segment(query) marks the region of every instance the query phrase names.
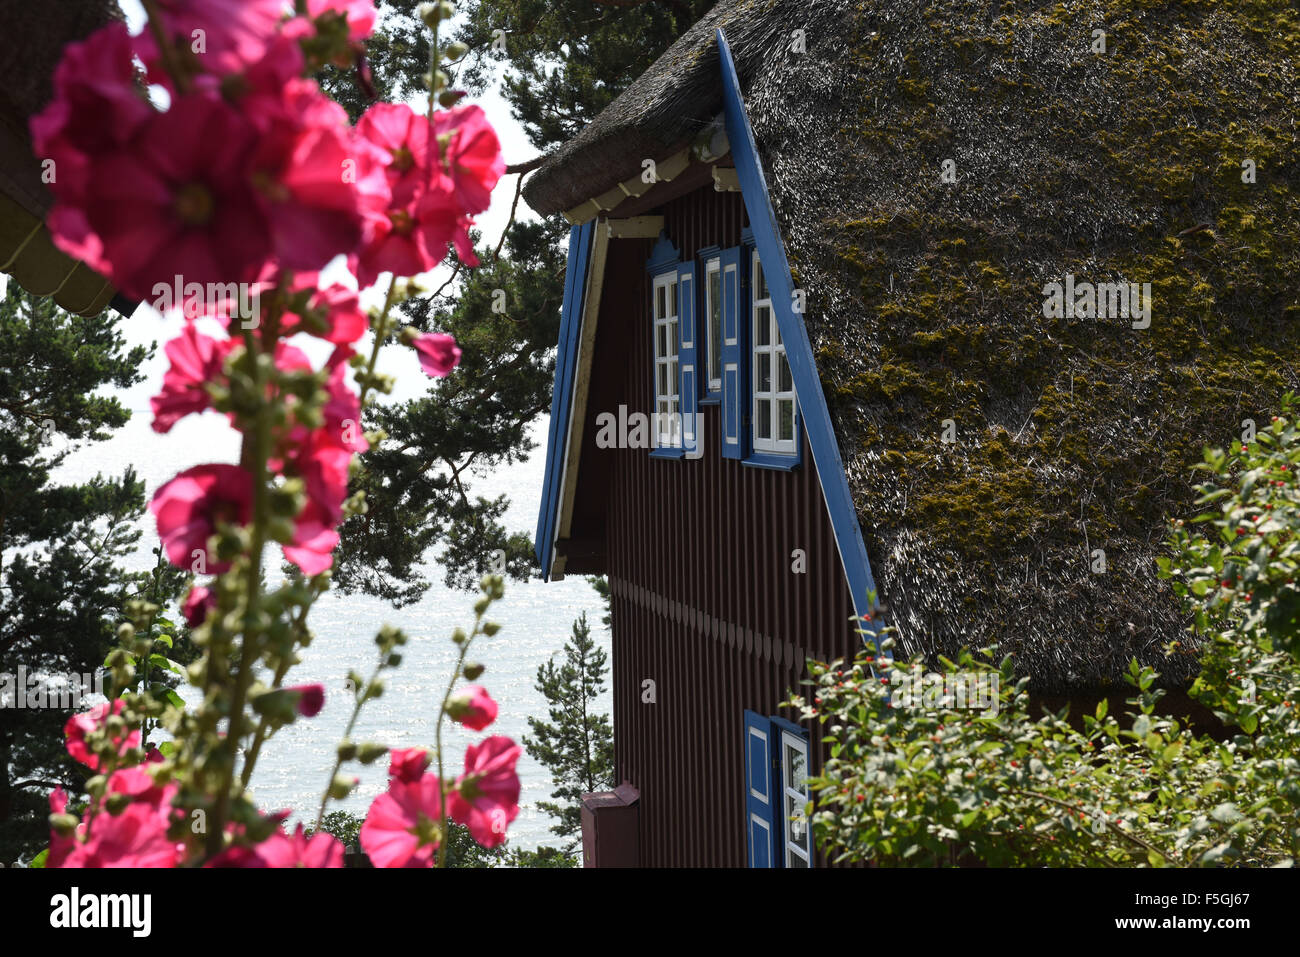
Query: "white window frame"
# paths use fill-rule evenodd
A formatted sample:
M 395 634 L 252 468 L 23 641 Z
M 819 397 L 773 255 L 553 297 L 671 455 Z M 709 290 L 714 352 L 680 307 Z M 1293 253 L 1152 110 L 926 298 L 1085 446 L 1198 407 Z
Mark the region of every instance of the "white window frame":
M 808 868 L 812 867 L 811 850 L 811 831 L 810 824 L 803 812 L 808 800 L 807 782 L 810 770 L 808 741 L 781 728 L 779 739 L 780 749 L 780 817 L 782 821 L 781 838 L 784 867 L 798 866 Z M 803 755 L 804 787 L 801 791 L 788 786 L 787 747 L 795 749 Z M 799 811 L 799 818 L 804 821 L 803 843 L 795 842 L 792 835 L 793 820 L 787 813 L 789 798 L 796 798 Z
M 706 260 L 704 282 L 704 312 L 702 325 L 706 330 L 705 336 L 707 345 L 706 367 L 707 379 L 706 391 L 710 393 L 720 393 L 722 388 L 722 313 L 724 296 L 720 257 L 712 257 Z M 718 278 L 718 301 L 714 303 L 712 292 L 712 277 L 716 274 Z M 719 320 L 716 335 L 712 321 L 715 304 L 718 311 Z M 717 375 L 713 375 L 716 367 Z
M 655 365 L 654 370 L 655 399 L 652 422 L 656 448 L 682 448 L 680 378 L 680 320 L 678 305 L 678 275 L 675 270 L 654 277 L 652 288 L 652 307 Z M 669 392 L 660 392 L 660 369 L 665 366 L 670 370 L 667 377 Z M 663 297 L 668 314 L 659 315 L 660 289 L 666 287 L 670 292 Z M 661 328 L 667 328 L 667 346 L 671 351 L 664 353 L 660 352 Z
M 755 451 L 787 455 L 796 455 L 798 438 L 797 405 L 792 373 L 789 391 L 781 391 L 779 371 L 781 362 L 788 366 L 788 359 L 777 321 L 770 294 L 762 299 L 757 298 L 761 265 L 757 249 L 751 252 L 750 286 L 751 375 L 752 390 L 751 409 L 751 426 L 752 446 Z M 778 437 L 780 432 L 779 417 L 781 403 L 788 400 L 791 404 L 792 434 L 790 439 L 783 440 Z M 760 402 L 770 404 L 772 436 L 766 438 L 759 437 L 758 428 Z M 770 390 L 759 390 L 760 355 L 769 356 L 771 375 Z M 760 309 L 766 308 L 769 327 L 768 344 L 759 346 L 758 326 Z

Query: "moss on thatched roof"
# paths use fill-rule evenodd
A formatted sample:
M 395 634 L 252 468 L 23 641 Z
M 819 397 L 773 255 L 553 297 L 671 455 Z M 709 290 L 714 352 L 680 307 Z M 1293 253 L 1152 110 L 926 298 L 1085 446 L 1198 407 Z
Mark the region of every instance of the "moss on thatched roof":
M 720 4 L 706 21 L 741 16 L 728 33 L 796 282 L 808 292 L 806 321 L 878 587 L 905 654 L 928 656 L 997 641 L 1044 692 L 1118 684 L 1133 655 L 1181 683 L 1196 662 L 1174 595 L 1154 574 L 1170 518 L 1195 511 L 1192 469 L 1206 444 L 1225 444 L 1251 419 L 1266 423 L 1283 392 L 1300 384 L 1300 12 L 1262 0 L 1022 3 L 739 0 Z M 605 130 L 580 150 L 581 136 L 553 164 L 590 163 L 627 123 L 672 130 L 666 118 L 647 116 L 675 98 L 657 85 L 685 84 L 700 116 L 717 110 L 700 71 L 717 72 L 711 25 L 701 24 L 659 62 L 706 64 L 649 73 L 628 91 L 644 112 L 616 100 Z M 1044 286 L 1068 275 L 1080 282 L 1151 283 L 1151 327 L 1135 330 L 1128 319 L 1044 318 Z M 568 208 L 555 170 L 543 167 L 534 205 Z M 805 30 L 807 53 L 791 52 L 791 30 Z M 943 161 L 954 160 L 956 183 L 942 181 Z M 1098 28 L 1105 31 L 1106 53 L 1092 52 Z M 1242 182 L 1246 160 L 1254 162 L 1255 183 Z M 1106 570 L 1094 572 L 1096 549 L 1104 550 Z M 949 419 L 957 441 L 943 441 Z

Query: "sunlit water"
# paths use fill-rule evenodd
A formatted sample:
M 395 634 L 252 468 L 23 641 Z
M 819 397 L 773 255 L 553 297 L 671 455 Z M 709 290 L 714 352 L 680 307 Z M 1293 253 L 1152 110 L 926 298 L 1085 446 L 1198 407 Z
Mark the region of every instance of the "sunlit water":
M 399 669 L 389 673 L 383 697 L 367 703 L 352 738 L 357 741 L 375 740 L 394 747 L 433 746 L 435 717 L 456 653 L 449 637 L 455 626 L 469 627 L 475 595 L 445 588 L 441 568 L 431 564 L 425 571 L 433 585 L 420 602 L 398 610 L 372 596 L 327 594 L 315 605 L 310 618 L 315 638 L 290 676 L 290 683 L 322 682 L 328 690 L 323 712 L 285 728 L 264 747 L 251 784 L 262 809 L 291 809 L 294 818 L 313 820 L 353 703 L 343 686 L 349 668 L 369 677 L 377 656 L 373 636 L 384 622 L 403 628 L 411 637 Z M 607 652 L 610 638 L 600 624 L 601 601 L 584 578 L 557 582 L 507 583 L 505 599 L 495 604 L 489 616 L 503 626 L 495 636 L 477 638 L 470 656 L 488 666 L 480 681 L 501 705 L 497 723 L 479 734 L 452 725 L 443 733 L 453 771 L 459 769 L 465 746 L 493 732 L 519 740 L 528 730 L 527 715 L 546 717 L 546 701 L 533 687 L 538 666 L 560 651 L 576 617 L 584 611 Z M 165 437 L 151 431 L 148 412 L 139 412 L 109 441 L 78 449 L 55 476 L 62 481 L 83 481 L 97 472 L 118 476 L 127 465 L 133 465 L 147 486 L 146 496 L 181 470 L 203 462 L 237 462 L 238 436 L 213 414 L 185 418 Z M 477 479 L 472 491 L 490 498 L 505 492 L 512 501 L 504 520 L 508 530 L 535 530 L 545 455 L 540 447 L 529 461 Z M 510 843 L 525 848 L 558 841 L 548 832 L 553 820 L 534 806 L 549 797 L 552 784 L 548 772 L 525 754 L 518 765 L 522 786 L 520 815 L 510 827 Z M 366 768 L 354 762 L 346 768 L 361 777 L 361 785 L 348 800 L 330 805 L 362 815 L 385 786 L 387 760 Z M 134 569 L 148 569 L 157 540 L 151 516 L 145 515 L 140 551 L 127 564 Z M 189 704 L 198 700 L 198 689 L 183 685 L 178 691 Z M 533 435 L 545 439 L 545 420 Z M 609 711 L 608 693 L 599 706 Z

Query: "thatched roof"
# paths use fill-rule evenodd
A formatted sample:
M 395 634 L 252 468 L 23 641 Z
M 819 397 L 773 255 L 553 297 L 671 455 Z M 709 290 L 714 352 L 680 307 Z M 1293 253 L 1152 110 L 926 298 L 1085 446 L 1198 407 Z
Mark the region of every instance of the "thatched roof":
M 1293 6 L 1258 3 L 1113 2 L 1103 9 L 1082 0 L 1016 3 L 813 0 L 724 0 L 533 178 L 524 195 L 542 213 L 570 208 L 613 184 L 644 156 L 666 156 L 720 108 L 714 29 L 722 23 L 731 44 L 796 283 L 808 292 L 806 322 L 878 587 L 905 654 L 929 655 L 999 641 L 1043 691 L 1118 685 L 1132 655 L 1159 668 L 1170 683 L 1186 680 L 1196 664 L 1186 645 L 1166 659 L 1165 643 L 1188 636 L 1174 595 L 1154 574 L 1170 518 L 1194 512 L 1191 469 L 1206 444 L 1223 445 L 1241 432 L 1244 418 L 1266 423 L 1284 390 L 1296 387 L 1300 345 L 1300 15 Z M 1043 286 L 1070 273 L 1079 281 L 1150 283 L 1154 301 L 1149 329 L 1122 319 L 1043 318 Z M 807 53 L 791 52 L 791 30 L 804 29 Z M 1106 54 L 1093 52 L 1094 29 L 1106 30 Z M 940 179 L 945 159 L 955 160 L 956 184 Z M 1092 571 L 1095 549 L 1105 550 L 1106 571 Z M 1242 182 L 1244 160 L 1254 161 L 1256 182 Z M 957 442 L 943 442 L 945 420 L 953 420 Z
M 53 296 L 63 308 L 85 315 L 97 314 L 109 305 L 115 294 L 111 285 L 101 276 L 57 250 L 42 224 L 53 200 L 42 179 L 41 162 L 33 155 L 27 121 L 53 98 L 52 77 L 66 45 L 81 40 L 110 21 L 123 19 L 115 0 L 60 0 L 56 3 L 34 3 L 29 0 L 0 0 L 0 35 L 5 38 L 5 56 L 0 58 L 0 269 L 11 274 L 23 287 L 36 294 Z M 124 300 L 113 303 L 124 311 L 130 308 Z

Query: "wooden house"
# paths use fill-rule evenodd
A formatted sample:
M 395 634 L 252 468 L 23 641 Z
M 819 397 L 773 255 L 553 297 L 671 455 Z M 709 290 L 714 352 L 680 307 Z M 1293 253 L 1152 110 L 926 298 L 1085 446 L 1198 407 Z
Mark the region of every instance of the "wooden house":
M 1300 210 L 1297 194 L 1295 21 L 1255 6 L 1209 10 L 1177 2 L 1111 4 L 1107 23 L 1090 3 L 852 2 L 845 0 L 722 0 L 580 134 L 556 151 L 524 187 L 531 207 L 573 223 L 536 555 L 546 576 L 607 574 L 611 588 L 617 792 L 590 802 L 587 864 L 805 866 L 821 863 L 800 817 L 807 774 L 821 765 L 820 729 L 783 720 L 778 703 L 799 686 L 806 660 L 851 657 L 882 622 L 897 630 L 897 655 L 918 661 L 998 642 L 1047 701 L 1128 697 L 1123 675 L 1135 656 L 1177 692 L 1195 671 L 1195 648 L 1172 592 L 1154 573 L 1170 517 L 1194 511 L 1193 467 L 1206 444 L 1222 444 L 1269 415 L 1296 379 Z

